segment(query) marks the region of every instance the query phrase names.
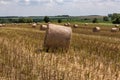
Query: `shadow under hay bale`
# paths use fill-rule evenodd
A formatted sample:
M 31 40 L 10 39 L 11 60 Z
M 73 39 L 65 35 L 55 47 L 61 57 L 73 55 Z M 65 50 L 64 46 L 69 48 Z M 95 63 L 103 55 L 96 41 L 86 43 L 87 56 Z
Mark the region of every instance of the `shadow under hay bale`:
M 68 51 L 70 44 L 72 32 L 72 29 L 70 27 L 66 27 L 58 25 L 52 24 L 48 24 L 48 27 L 47 28 L 45 37 L 44 42 L 44 51 L 45 49 L 48 53 L 48 51 L 53 51 L 51 52 L 56 51 Z
M 94 27 L 93 30 L 93 32 L 100 32 L 100 27 Z
M 40 25 L 40 30 L 44 30 L 43 31 L 47 29 L 47 25 Z

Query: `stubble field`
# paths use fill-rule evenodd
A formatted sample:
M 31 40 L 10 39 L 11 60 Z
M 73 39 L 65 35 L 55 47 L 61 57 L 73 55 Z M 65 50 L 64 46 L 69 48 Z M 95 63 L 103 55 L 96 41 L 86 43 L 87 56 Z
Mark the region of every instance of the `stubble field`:
M 45 52 L 43 49 L 43 45 L 44 41 L 45 31 L 41 31 L 39 28 L 39 24 L 36 28 L 32 28 L 30 24 L 21 24 L 17 25 L 13 24 L 8 24 L 4 27 L 0 27 L 0 80 L 120 80 L 120 32 L 110 32 L 111 28 L 115 26 L 111 24 L 110 25 L 104 24 L 88 24 L 86 27 L 83 23 L 78 23 L 79 27 L 80 28 L 72 28 L 73 33 L 72 34 L 72 38 L 70 48 L 68 52 L 58 52 L 60 51 L 54 52 Z M 101 31 L 99 32 L 92 32 L 92 28 L 97 26 L 101 27 Z M 59 24 L 62 25 L 64 24 Z

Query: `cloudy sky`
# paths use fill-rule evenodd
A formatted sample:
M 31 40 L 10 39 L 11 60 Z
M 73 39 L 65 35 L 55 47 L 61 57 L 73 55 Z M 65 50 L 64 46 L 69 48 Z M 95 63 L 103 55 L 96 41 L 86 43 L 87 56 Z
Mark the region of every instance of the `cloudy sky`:
M 77 15 L 75 16 L 84 15 L 106 15 L 110 13 L 120 13 L 120 0 L 0 0 L 0 16 L 43 16 L 47 15 L 51 16 L 58 15 L 70 15 L 74 16 Z

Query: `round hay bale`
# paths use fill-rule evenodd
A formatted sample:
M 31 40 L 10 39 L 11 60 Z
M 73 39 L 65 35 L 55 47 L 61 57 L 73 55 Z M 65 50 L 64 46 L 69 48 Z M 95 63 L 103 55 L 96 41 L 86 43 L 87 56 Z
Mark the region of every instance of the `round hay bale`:
M 47 25 L 40 25 L 40 30 L 46 30 L 47 29 Z
M 48 24 L 51 24 L 51 22 L 48 22 Z
M 34 28 L 38 25 L 35 23 L 34 23 L 32 24 L 32 28 Z
M 99 32 L 100 31 L 100 27 L 94 27 L 93 30 L 93 32 Z
M 17 23 L 14 23 L 14 25 L 17 25 Z
M 1 27 L 4 25 L 0 24 L 0 28 Z
M 44 42 L 44 47 L 47 51 L 52 50 L 52 51 L 60 49 L 60 50 L 65 51 L 63 50 L 68 51 L 70 44 L 72 32 L 72 29 L 69 27 L 62 26 L 53 24 L 48 24 L 48 27 L 47 28 L 45 37 Z
M 85 26 L 88 26 L 88 23 L 85 23 Z
M 72 25 L 68 22 L 69 23 L 65 23 L 64 26 L 68 26 Z
M 65 22 L 64 26 L 68 26 L 67 22 L 66 24 Z
M 42 25 L 40 23 L 36 23 L 38 25 Z
M 68 22 L 68 24 L 67 22 L 68 26 L 72 25 Z
M 73 25 L 74 28 L 78 28 L 78 25 L 76 24 Z
M 118 28 L 119 26 L 120 25 L 116 24 L 115 27 Z
M 114 27 L 116 28 L 111 28 L 111 32 L 118 32 L 119 30 L 119 28 Z
M 1 24 L 4 26 L 5 26 L 5 24 Z

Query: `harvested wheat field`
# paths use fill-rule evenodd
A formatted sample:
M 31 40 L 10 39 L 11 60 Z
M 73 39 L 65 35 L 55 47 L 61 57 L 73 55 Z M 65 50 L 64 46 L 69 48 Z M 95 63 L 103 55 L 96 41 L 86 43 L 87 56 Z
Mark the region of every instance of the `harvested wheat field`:
M 60 51 L 54 52 L 47 52 L 43 50 L 44 39 L 45 35 L 45 31 L 40 30 L 38 25 L 36 28 L 32 28 L 31 25 L 27 24 L 15 25 L 10 24 L 6 24 L 6 27 L 0 27 L 0 80 L 120 80 L 120 32 L 111 32 L 111 28 L 115 26 L 113 25 L 93 24 L 89 24 L 86 26 L 83 24 L 78 23 L 78 28 L 73 28 L 72 38 L 69 51 L 67 52 L 58 52 Z M 101 29 L 101 31 L 96 33 L 91 30 L 98 25 Z M 65 24 L 60 24 L 63 25 Z

